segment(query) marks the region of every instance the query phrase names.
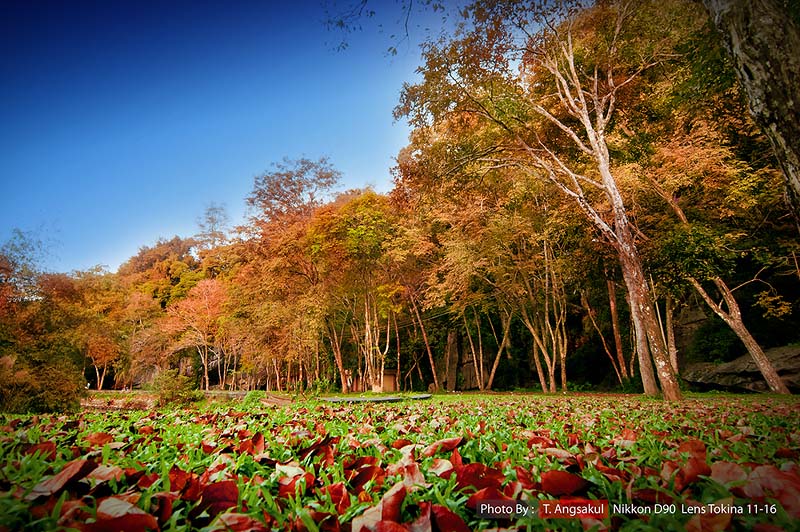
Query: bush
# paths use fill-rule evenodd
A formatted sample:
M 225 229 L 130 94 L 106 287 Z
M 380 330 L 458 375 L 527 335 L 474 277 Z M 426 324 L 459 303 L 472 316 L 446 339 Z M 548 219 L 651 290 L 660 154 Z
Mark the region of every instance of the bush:
M 253 390 L 248 392 L 242 401 L 241 406 L 242 409 L 250 411 L 251 410 L 257 410 L 263 407 L 263 400 L 266 396 L 266 392 L 262 390 Z
M 178 404 L 183 405 L 202 400 L 205 397 L 202 391 L 195 389 L 194 382 L 189 377 L 182 375 L 176 370 L 162 370 L 155 378 L 152 384 L 152 388 L 158 397 L 158 404 L 161 406 L 172 404 Z
M 26 363 L 0 364 L 0 410 L 15 413 L 39 413 L 73 411 L 78 410 L 80 406 L 80 400 L 85 394 L 85 382 L 78 368 L 66 361 L 32 360 Z

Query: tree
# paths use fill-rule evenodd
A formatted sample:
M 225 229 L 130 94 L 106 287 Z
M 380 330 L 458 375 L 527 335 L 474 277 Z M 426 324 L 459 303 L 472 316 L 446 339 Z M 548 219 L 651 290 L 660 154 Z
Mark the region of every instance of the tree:
M 174 336 L 173 352 L 189 348 L 195 350 L 200 360 L 203 373 L 203 386 L 205 390 L 210 389 L 209 369 L 212 363 L 212 357 L 219 357 L 217 340 L 226 297 L 225 288 L 218 279 L 204 279 L 189 291 L 187 298 L 172 304 L 167 310 L 168 319 L 164 324 L 165 330 Z
M 229 219 L 227 212 L 224 206 L 213 202 L 206 206 L 202 216 L 197 221 L 200 231 L 196 236 L 195 239 L 202 250 L 210 250 L 218 247 L 226 243 L 227 239 L 226 231 L 228 227 Z
M 793 211 L 798 230 L 800 230 L 800 85 L 796 82 L 800 68 L 800 12 L 795 5 L 793 13 L 791 3 L 778 0 L 704 0 L 705 7 L 709 10 L 729 52 L 734 60 L 739 80 L 746 93 L 751 113 L 772 144 L 773 151 L 784 174 L 787 200 Z
M 624 279 L 639 344 L 640 369 L 646 394 L 658 391 L 652 376 L 651 355 L 666 400 L 679 399 L 681 394 L 662 339 L 636 240 L 636 229 L 631 223 L 609 144 L 621 95 L 639 80 L 641 73 L 658 61 L 660 36 L 651 34 L 644 45 L 639 38 L 651 12 L 620 3 L 606 3 L 586 10 L 579 4 L 557 5 L 551 11 L 526 2 L 474 3 L 468 11 L 472 25 L 460 31 L 456 39 L 440 45 L 428 43 L 425 50 L 426 63 L 421 84 L 406 86 L 396 115 L 409 117 L 418 128 L 430 128 L 430 122 L 441 122 L 458 115 L 478 117 L 495 130 L 496 143 L 487 152 L 465 153 L 498 164 L 514 165 L 554 184 L 561 192 L 572 199 L 604 240 L 615 249 Z M 517 63 L 523 67 L 517 76 L 510 65 Z

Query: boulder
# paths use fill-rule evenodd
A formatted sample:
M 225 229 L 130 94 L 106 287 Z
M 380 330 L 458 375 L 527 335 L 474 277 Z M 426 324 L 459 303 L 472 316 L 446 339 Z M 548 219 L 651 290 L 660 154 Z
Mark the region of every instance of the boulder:
M 758 392 L 770 391 L 755 363 L 748 354 L 729 362 L 720 364 L 708 363 L 698 363 L 688 364 L 681 373 L 681 377 L 689 383 L 703 389 L 716 389 L 741 392 L 743 391 Z M 774 365 L 777 371 L 791 391 L 795 393 L 800 392 L 800 345 L 791 345 L 777 348 L 768 349 L 765 353 Z

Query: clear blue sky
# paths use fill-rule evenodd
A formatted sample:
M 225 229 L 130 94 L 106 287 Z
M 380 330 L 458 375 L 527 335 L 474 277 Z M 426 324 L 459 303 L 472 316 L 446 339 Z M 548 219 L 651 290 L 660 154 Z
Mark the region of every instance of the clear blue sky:
M 402 43 L 395 58 L 386 54 L 400 9 L 395 2 L 372 2 L 377 18 L 364 21 L 363 31 L 350 34 L 346 51 L 335 50 L 343 35 L 325 28 L 325 0 L 275 2 L 26 0 L 0 2 L 0 243 L 7 239 L 13 227 L 37 231 L 41 237 L 54 242 L 46 267 L 55 271 L 69 271 L 104 264 L 114 270 L 142 246 L 152 244 L 160 237 L 189 236 L 197 232 L 196 220 L 210 202 L 226 204 L 232 223 L 241 221 L 254 176 L 283 158 L 328 156 L 345 177 L 345 188 L 373 185 L 378 192 L 391 189 L 389 170 L 399 149 L 407 143 L 408 127 L 393 123 L 392 115 L 403 81 L 411 81 L 420 60 L 416 41 L 425 37 L 423 28 L 412 28 L 410 42 Z

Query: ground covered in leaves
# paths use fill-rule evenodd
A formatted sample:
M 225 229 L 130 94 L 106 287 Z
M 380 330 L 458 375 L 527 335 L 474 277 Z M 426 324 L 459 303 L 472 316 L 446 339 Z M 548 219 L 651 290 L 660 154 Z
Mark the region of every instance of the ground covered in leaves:
M 676 405 L 632 396 L 564 396 L 482 395 L 393 403 L 330 404 L 312 401 L 286 406 L 263 405 L 245 410 L 235 404 L 213 405 L 200 410 L 139 410 L 85 413 L 68 416 L 3 416 L 0 431 L 0 530 L 181 530 L 460 531 L 495 529 L 524 530 L 795 530 L 800 522 L 800 406 L 796 400 L 771 397 L 697 397 Z

